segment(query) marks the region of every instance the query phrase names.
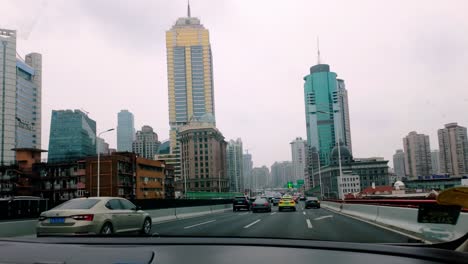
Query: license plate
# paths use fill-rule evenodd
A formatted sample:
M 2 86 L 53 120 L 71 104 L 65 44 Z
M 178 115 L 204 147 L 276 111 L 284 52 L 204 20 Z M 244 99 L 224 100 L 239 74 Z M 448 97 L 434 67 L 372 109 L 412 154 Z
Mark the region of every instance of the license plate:
M 243 204 L 243 202 L 241 201 L 236 202 L 239 204 Z
M 49 220 L 51 224 L 53 224 L 64 223 L 65 219 L 66 218 L 60 217 L 53 217 L 55 218 L 50 218 L 50 220 Z

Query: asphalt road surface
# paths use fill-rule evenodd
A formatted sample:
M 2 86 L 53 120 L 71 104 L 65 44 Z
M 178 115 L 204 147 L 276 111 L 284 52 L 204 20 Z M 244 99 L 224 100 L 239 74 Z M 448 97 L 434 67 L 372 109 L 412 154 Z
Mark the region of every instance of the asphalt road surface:
M 279 212 L 277 207 L 272 207 L 272 212 L 264 213 L 253 213 L 250 211 L 241 211 L 237 212 L 229 211 L 222 213 L 215 214 L 163 223 L 156 223 L 153 225 L 152 232 L 159 235 L 180 236 L 206 236 L 229 237 L 255 237 L 278 238 L 288 238 L 322 240 L 328 240 L 352 242 L 377 243 L 405 243 L 410 242 L 409 238 L 401 234 L 352 218 L 333 212 L 323 208 L 319 209 L 305 209 L 302 202 L 296 206 L 297 211 L 287 211 Z

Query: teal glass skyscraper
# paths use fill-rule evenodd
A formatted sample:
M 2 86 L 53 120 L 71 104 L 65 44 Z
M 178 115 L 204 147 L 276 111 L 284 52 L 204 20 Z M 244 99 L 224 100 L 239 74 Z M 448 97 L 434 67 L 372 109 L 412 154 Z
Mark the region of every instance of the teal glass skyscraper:
M 337 74 L 330 71 L 330 66 L 326 64 L 318 64 L 310 67 L 310 74 L 304 77 L 305 82 L 304 86 L 305 108 L 307 135 L 307 143 L 311 151 L 318 151 L 321 165 L 324 166 L 330 164 L 330 154 L 337 141 L 346 146 L 351 153 L 352 149 L 349 116 L 347 91 L 343 80 L 337 78 Z

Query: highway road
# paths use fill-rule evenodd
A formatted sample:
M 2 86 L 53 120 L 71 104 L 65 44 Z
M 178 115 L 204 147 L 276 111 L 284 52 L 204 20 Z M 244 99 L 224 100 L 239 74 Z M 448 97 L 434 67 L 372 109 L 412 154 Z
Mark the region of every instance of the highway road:
M 279 212 L 277 207 L 274 206 L 271 213 L 253 213 L 250 211 L 242 211 L 238 212 L 228 211 L 221 213 L 162 223 L 155 223 L 151 231 L 155 234 L 173 236 L 208 236 L 231 237 L 257 237 L 280 238 L 291 238 L 321 240 L 328 240 L 354 242 L 375 243 L 405 243 L 409 242 L 408 237 L 403 235 L 350 217 L 335 213 L 323 208 L 319 209 L 304 209 L 302 201 L 297 207 L 297 211 L 287 211 Z

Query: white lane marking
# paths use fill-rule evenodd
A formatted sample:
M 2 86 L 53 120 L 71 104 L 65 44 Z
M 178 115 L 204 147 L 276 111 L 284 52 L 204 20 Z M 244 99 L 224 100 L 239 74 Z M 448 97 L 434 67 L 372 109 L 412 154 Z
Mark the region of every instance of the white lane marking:
M 303 215 L 306 215 L 306 212 L 304 210 Z
M 245 213 L 238 214 L 240 215 L 244 215 L 249 214 L 249 212 L 245 212 Z
M 313 228 L 313 227 L 310 220 L 308 219 L 306 219 L 307 224 L 308 228 Z
M 194 227 L 206 224 L 216 221 L 217 220 L 211 220 L 209 221 L 208 221 L 196 224 L 189 226 L 184 227 L 184 229 L 188 229 Z
M 273 212 L 269 215 L 273 215 L 277 213 L 278 212 Z
M 261 221 L 261 219 L 259 219 L 253 222 L 248 225 L 244 226 L 244 228 L 248 228 L 252 226 Z
M 325 215 L 327 216 L 323 216 L 315 218 L 314 220 L 320 220 L 328 218 L 333 218 L 333 215 Z

